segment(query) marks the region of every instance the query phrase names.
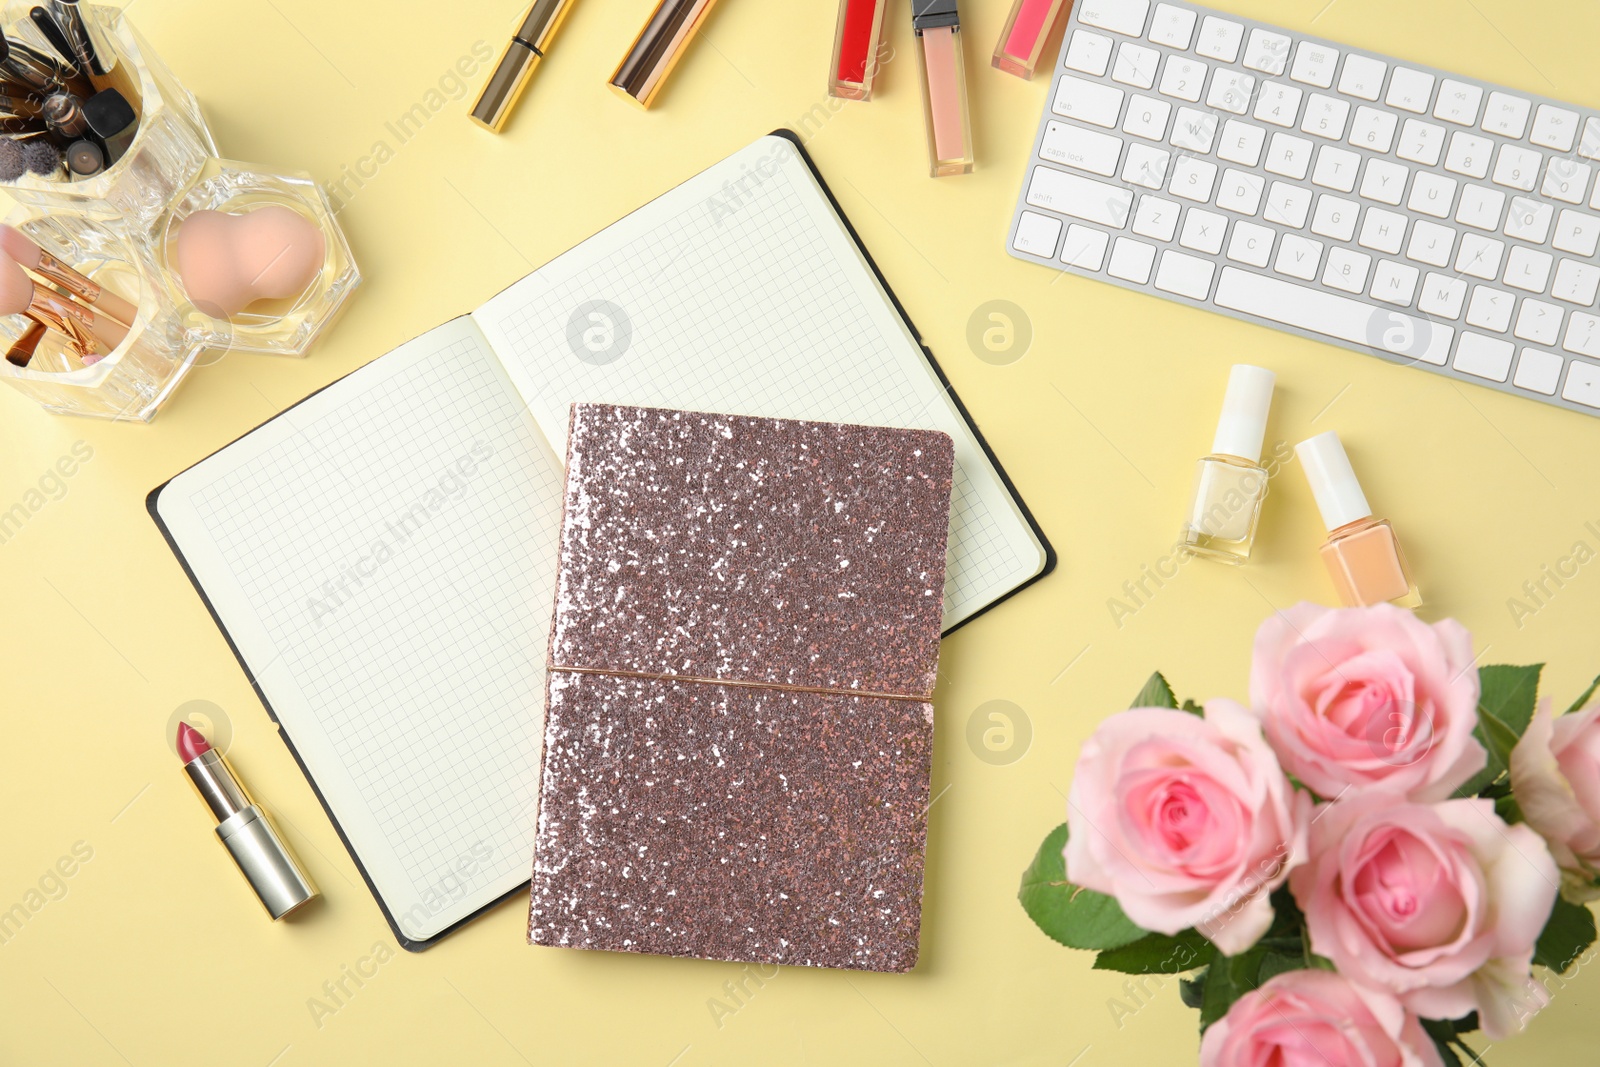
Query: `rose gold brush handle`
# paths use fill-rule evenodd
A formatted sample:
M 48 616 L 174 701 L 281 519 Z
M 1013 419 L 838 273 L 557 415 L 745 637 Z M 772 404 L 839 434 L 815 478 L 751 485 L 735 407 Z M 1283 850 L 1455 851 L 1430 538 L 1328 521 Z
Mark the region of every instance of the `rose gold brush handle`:
M 115 319 L 125 326 L 131 326 L 137 315 L 137 308 L 128 301 L 105 288 L 41 248 L 38 266 L 31 268 L 34 272 L 64 289 L 85 303 L 92 305 L 106 316 Z
M 92 354 L 106 355 L 114 350 L 126 336 L 127 328 L 110 318 L 96 315 L 94 311 L 50 290 L 35 284 L 26 314 L 67 336 L 85 359 Z

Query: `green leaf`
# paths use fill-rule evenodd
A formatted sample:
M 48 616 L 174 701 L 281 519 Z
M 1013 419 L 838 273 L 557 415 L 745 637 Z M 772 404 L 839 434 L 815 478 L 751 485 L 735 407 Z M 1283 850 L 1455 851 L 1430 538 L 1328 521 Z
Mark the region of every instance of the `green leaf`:
M 1459 797 L 1475 796 L 1508 772 L 1510 753 L 1525 731 L 1533 715 L 1543 664 L 1528 666 L 1491 665 L 1480 668 L 1479 723 L 1473 732 L 1488 753 L 1485 769 L 1457 791 Z
M 1093 968 L 1132 974 L 1178 974 L 1194 970 L 1209 964 L 1216 953 L 1214 946 L 1195 930 L 1191 929 L 1174 936 L 1153 933 L 1122 947 L 1103 951 L 1096 958 Z
M 1179 979 L 1179 992 L 1180 998 L 1184 1005 L 1192 1009 L 1200 1009 L 1203 1004 L 1207 972 L 1203 970 L 1192 979 Z
M 1191 699 L 1185 699 L 1182 703 L 1181 710 L 1197 716 L 1204 717 L 1204 708 Z
M 1570 714 L 1582 709 L 1600 688 L 1600 677 L 1597 677 L 1590 685 L 1586 691 L 1568 708 L 1566 713 Z
M 1536 944 L 1534 962 L 1558 973 L 1566 973 L 1578 962 L 1588 948 L 1595 943 L 1597 935 L 1595 918 L 1588 908 L 1558 897 L 1549 919 Z
M 1201 1010 L 1201 1032 L 1224 1016 L 1236 1000 L 1258 988 L 1261 965 L 1267 954 L 1266 948 L 1258 946 L 1232 958 L 1219 954 L 1208 970 L 1204 998 Z
M 1084 950 L 1102 950 L 1122 947 L 1140 939 L 1149 933 L 1130 921 L 1112 897 L 1074 885 L 1067 880 L 1063 851 L 1069 835 L 1068 824 L 1063 823 L 1047 836 L 1022 878 L 1018 898 L 1023 908 L 1044 933 L 1063 945 Z
M 1507 795 L 1495 798 L 1495 809 L 1500 818 L 1509 825 L 1515 825 L 1524 821 L 1524 817 L 1518 801 L 1514 796 Z
M 1152 674 L 1129 707 L 1153 707 L 1175 709 L 1179 706 L 1172 689 L 1162 674 L 1158 671 Z
M 1263 959 L 1258 975 L 1258 982 L 1263 985 L 1278 975 L 1307 968 L 1305 958 L 1300 955 L 1288 955 L 1276 952 L 1269 952 Z
M 1444 1064 L 1448 1067 L 1462 1067 L 1462 1061 L 1451 1046 L 1455 1039 L 1455 1029 L 1450 1021 L 1421 1019 L 1422 1026 L 1434 1043 Z

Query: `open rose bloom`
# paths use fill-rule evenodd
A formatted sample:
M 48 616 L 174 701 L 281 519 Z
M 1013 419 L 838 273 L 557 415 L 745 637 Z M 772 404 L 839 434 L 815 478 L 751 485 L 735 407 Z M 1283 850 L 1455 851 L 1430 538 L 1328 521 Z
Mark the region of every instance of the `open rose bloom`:
M 1575 903 L 1600 898 L 1600 887 L 1596 884 L 1600 871 L 1600 705 L 1554 719 L 1548 701 L 1541 702 L 1525 734 L 1511 755 L 1510 766 L 1513 788 L 1526 821 L 1545 837 L 1564 876 L 1564 894 Z
M 1115 896 L 1129 918 L 1144 929 L 1173 935 L 1194 926 L 1226 954 L 1235 955 L 1254 945 L 1272 924 L 1273 910 L 1267 897 L 1304 858 L 1310 797 L 1291 788 L 1252 715 L 1233 701 L 1210 701 L 1203 719 L 1184 711 L 1139 707 L 1111 716 L 1097 729 L 1080 754 L 1069 798 L 1070 833 L 1065 852 L 1067 876 L 1077 885 Z

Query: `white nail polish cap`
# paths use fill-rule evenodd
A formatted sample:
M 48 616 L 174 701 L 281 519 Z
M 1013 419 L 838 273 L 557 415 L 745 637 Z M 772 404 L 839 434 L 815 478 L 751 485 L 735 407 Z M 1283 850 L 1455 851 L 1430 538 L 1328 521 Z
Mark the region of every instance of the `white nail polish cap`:
M 1255 463 L 1259 463 L 1275 382 L 1275 372 L 1251 365 L 1236 365 L 1232 368 L 1212 449 L 1213 454 L 1233 456 Z
M 1336 432 L 1329 431 L 1302 442 L 1296 447 L 1296 453 L 1304 469 L 1327 530 L 1331 532 L 1353 522 L 1371 517 L 1372 511 Z

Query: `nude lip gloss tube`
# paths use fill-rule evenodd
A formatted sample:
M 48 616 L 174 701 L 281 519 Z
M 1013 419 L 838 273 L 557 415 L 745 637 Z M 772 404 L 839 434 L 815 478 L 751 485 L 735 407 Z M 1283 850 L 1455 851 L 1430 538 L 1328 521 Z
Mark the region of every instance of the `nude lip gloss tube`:
M 1375 518 L 1336 432 L 1329 431 L 1300 443 L 1295 450 L 1304 468 L 1329 535 L 1320 552 L 1342 602 L 1349 607 L 1367 606 L 1388 601 L 1403 607 L 1418 607 L 1423 602 L 1391 523 Z
M 880 61 L 879 53 L 884 9 L 888 0 L 841 0 L 832 64 L 828 85 L 829 95 L 836 98 L 866 101 L 871 98 L 873 80 Z
M 971 130 L 962 42 L 956 0 L 912 0 L 913 26 L 924 98 L 924 114 L 930 150 L 930 173 L 934 177 L 971 173 L 974 165 Z
M 1032 78 L 1050 32 L 1066 4 L 1066 0 L 1016 0 L 998 41 L 992 61 L 994 67 L 1024 79 Z

